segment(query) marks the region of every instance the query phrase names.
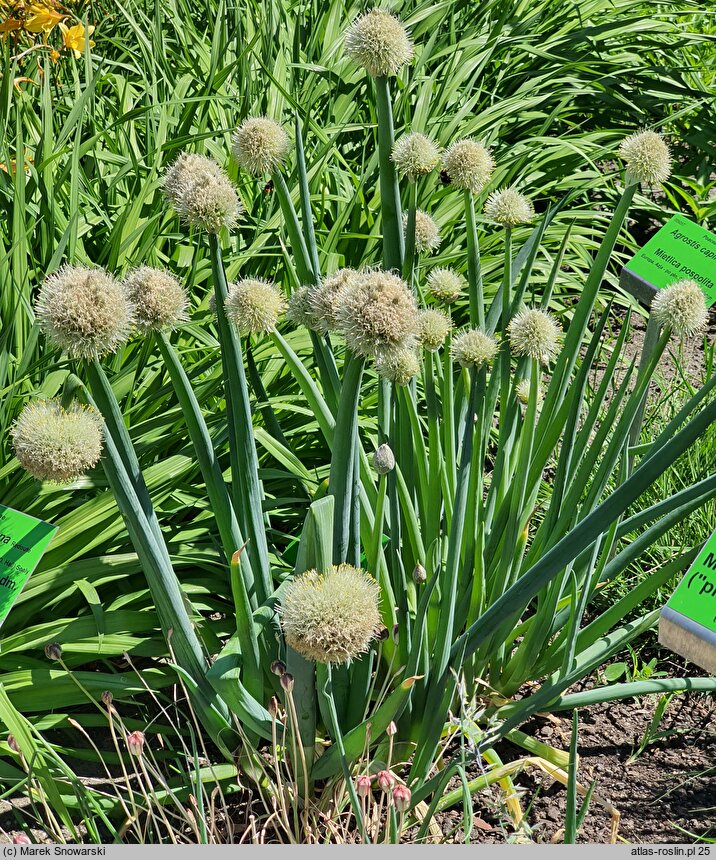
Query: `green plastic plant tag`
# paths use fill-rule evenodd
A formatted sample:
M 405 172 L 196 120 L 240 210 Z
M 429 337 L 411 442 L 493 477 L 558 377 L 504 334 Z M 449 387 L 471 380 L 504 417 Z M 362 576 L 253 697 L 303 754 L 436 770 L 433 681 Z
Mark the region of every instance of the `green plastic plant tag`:
M 716 532 L 714 532 L 674 592 L 667 605 L 671 609 L 716 633 Z
M 626 273 L 639 282 L 661 289 L 681 280 L 693 280 L 702 287 L 708 307 L 716 303 L 716 235 L 677 213 L 650 239 L 624 267 Z
M 12 606 L 35 568 L 56 531 L 57 527 L 0 504 L 0 626 L 4 621 Z

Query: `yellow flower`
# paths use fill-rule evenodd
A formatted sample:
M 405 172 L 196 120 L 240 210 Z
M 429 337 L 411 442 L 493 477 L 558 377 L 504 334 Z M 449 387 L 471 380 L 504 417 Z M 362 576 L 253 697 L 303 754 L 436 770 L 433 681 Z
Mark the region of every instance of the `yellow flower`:
M 74 52 L 75 58 L 81 58 L 85 50 L 87 43 L 91 49 L 95 44 L 94 40 L 88 39 L 94 31 L 95 27 L 91 25 L 87 28 L 87 32 L 85 35 L 85 28 L 83 24 L 78 24 L 69 28 L 61 22 L 60 26 L 63 36 L 64 47 Z
M 53 8 L 42 3 L 36 3 L 30 6 L 25 22 L 25 28 L 28 32 L 35 33 L 48 33 L 63 20 L 64 16 Z

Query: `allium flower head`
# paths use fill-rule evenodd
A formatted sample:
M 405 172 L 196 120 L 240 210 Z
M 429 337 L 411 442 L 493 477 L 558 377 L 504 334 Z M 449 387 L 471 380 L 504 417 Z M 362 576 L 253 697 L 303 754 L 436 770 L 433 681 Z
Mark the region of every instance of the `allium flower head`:
M 509 323 L 508 332 L 513 353 L 519 356 L 528 356 L 546 364 L 554 357 L 558 350 L 561 338 L 561 330 L 555 318 L 550 314 L 542 310 L 534 308 L 529 308 L 518 313 Z
M 514 226 L 532 221 L 534 213 L 531 202 L 514 188 L 509 187 L 494 192 L 488 197 L 485 207 L 485 213 L 489 219 L 504 226 Z
M 234 134 L 232 151 L 235 159 L 243 169 L 253 176 L 259 176 L 272 172 L 286 161 L 291 149 L 291 144 L 288 134 L 280 124 L 266 117 L 253 117 L 245 120 L 239 127 Z
M 270 331 L 275 328 L 279 316 L 285 306 L 283 297 L 277 288 L 271 282 L 261 279 L 244 279 L 230 286 L 225 304 L 225 311 L 228 320 L 240 334 L 245 335 Z
M 156 331 L 164 329 L 173 329 L 187 318 L 186 313 L 188 302 L 186 291 L 178 279 L 166 270 L 143 266 L 129 272 L 124 282 L 129 296 L 135 307 L 135 323 L 142 332 Z
M 101 456 L 103 440 L 103 420 L 96 410 L 73 403 L 66 411 L 57 400 L 35 400 L 27 404 L 10 430 L 15 455 L 23 468 L 37 479 L 60 483 L 69 483 L 82 476 L 97 464 Z
M 431 216 L 422 210 L 416 210 L 415 231 L 415 249 L 418 254 L 428 252 L 432 252 L 438 248 L 441 242 L 440 232 L 438 226 Z M 408 218 L 407 212 L 403 217 L 403 222 L 404 234 L 407 230 Z
M 411 180 L 429 173 L 437 166 L 440 160 L 440 150 L 434 141 L 420 133 L 414 132 L 402 136 L 395 144 L 392 151 L 392 159 L 400 176 L 406 176 Z
M 331 567 L 324 575 L 312 570 L 297 577 L 286 586 L 281 601 L 281 622 L 287 644 L 308 660 L 324 663 L 347 663 L 367 650 L 380 625 L 378 585 L 369 574 L 348 564 Z
M 308 326 L 322 334 L 337 330 L 339 325 L 338 314 L 344 292 L 360 274 L 356 270 L 349 268 L 342 268 L 322 279 L 320 283 L 309 290 L 309 300 L 312 320 Z
M 443 167 L 455 188 L 470 191 L 473 195 L 481 192 L 488 182 L 494 168 L 494 161 L 490 153 L 484 146 L 474 139 L 467 138 L 455 142 L 448 148 L 443 157 Z
M 438 310 L 432 309 L 420 310 L 418 321 L 419 328 L 418 337 L 421 344 L 424 348 L 430 351 L 437 351 L 443 344 L 452 327 L 452 321 L 448 315 Z
M 340 330 L 345 337 L 347 346 L 353 353 L 363 356 L 374 356 L 401 346 L 409 346 L 416 334 L 417 310 L 415 300 L 406 283 L 399 276 L 380 270 L 368 270 L 356 274 L 351 280 L 350 286 L 342 293 L 337 315 Z
M 68 352 L 71 357 L 94 360 L 114 351 L 128 338 L 134 319 L 134 307 L 129 298 L 126 287 L 103 269 L 65 266 L 45 279 L 40 291 L 35 310 L 41 326 L 48 338 Z
M 382 378 L 399 385 L 406 385 L 420 373 L 420 364 L 415 349 L 410 347 L 398 347 L 382 353 L 377 357 L 375 365 L 378 375 Z
M 530 380 L 526 378 L 518 382 L 515 388 L 515 393 L 519 403 L 526 406 L 529 401 L 529 397 L 531 389 Z M 543 392 L 542 385 L 538 383 L 537 388 L 537 405 L 541 404 L 543 400 Z
M 401 67 L 413 58 L 413 45 L 402 23 L 387 11 L 379 9 L 374 9 L 354 20 L 346 32 L 344 46 L 347 55 L 374 77 L 396 75 Z
M 397 812 L 403 814 L 410 809 L 412 796 L 411 790 L 407 786 L 401 785 L 397 785 L 393 790 L 392 796 L 393 798 L 393 803 Z
M 292 292 L 287 303 L 286 316 L 289 321 L 295 325 L 301 325 L 310 328 L 313 326 L 313 316 L 310 299 L 310 288 L 304 286 L 296 289 Z
M 388 444 L 382 443 L 376 450 L 373 456 L 373 464 L 376 471 L 379 475 L 387 474 L 395 468 L 396 461 L 392 450 Z
M 143 732 L 137 730 L 127 735 L 127 744 L 130 754 L 136 757 L 141 757 L 143 752 L 143 748 L 145 741 L 145 736 Z
M 619 150 L 619 154 L 625 162 L 627 173 L 632 180 L 629 184 L 640 182 L 651 185 L 663 182 L 670 177 L 671 169 L 671 157 L 669 148 L 661 134 L 651 131 L 643 131 L 632 135 L 623 140 Z
M 223 171 L 217 162 L 210 158 L 193 153 L 183 152 L 164 174 L 163 181 L 163 188 L 165 195 L 172 206 L 177 209 L 183 193 L 191 184 L 199 179 L 207 177 L 222 178 Z
M 433 297 L 448 304 L 455 302 L 460 296 L 465 286 L 465 281 L 463 277 L 452 269 L 448 268 L 437 267 L 431 270 L 427 278 L 427 289 Z
M 498 350 L 498 344 L 495 338 L 478 329 L 471 329 L 461 333 L 454 338 L 452 345 L 452 357 L 457 363 L 466 368 L 483 366 L 492 362 Z
M 236 223 L 242 211 L 242 207 L 235 190 L 227 176 L 221 170 L 218 175 L 204 174 L 189 182 L 180 197 L 176 209 L 182 220 L 189 225 L 215 235 L 224 227 L 231 229 Z
M 652 314 L 660 324 L 670 327 L 675 335 L 683 339 L 697 334 L 705 327 L 708 320 L 708 312 L 704 295 L 698 284 L 690 280 L 683 280 L 659 290 L 653 300 L 651 308 Z

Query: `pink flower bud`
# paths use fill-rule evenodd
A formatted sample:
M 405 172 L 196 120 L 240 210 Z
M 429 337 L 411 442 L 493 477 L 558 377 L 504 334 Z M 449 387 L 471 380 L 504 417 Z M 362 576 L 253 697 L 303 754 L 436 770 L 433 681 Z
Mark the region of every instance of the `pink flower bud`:
M 357 777 L 355 781 L 356 791 L 359 797 L 364 798 L 369 796 L 371 792 L 371 786 L 372 782 L 370 777 L 366 775 L 362 775 Z
M 144 732 L 139 731 L 135 731 L 127 736 L 127 744 L 130 754 L 139 757 L 142 755 L 142 750 L 145 740 Z
M 388 793 L 395 785 L 395 778 L 391 771 L 387 770 L 378 771 L 377 778 L 378 784 L 382 791 Z
M 12 841 L 13 844 L 31 844 L 30 838 L 24 833 L 17 833 L 13 834 Z
M 21 751 L 16 739 L 13 734 L 8 734 L 7 741 L 10 750 L 16 753 L 20 753 Z
M 386 729 L 386 733 L 390 736 L 396 735 L 397 731 L 397 727 L 394 721 L 391 720 Z
M 393 802 L 396 809 L 399 813 L 404 813 L 410 808 L 411 800 L 411 793 L 410 789 L 403 785 L 397 785 L 393 790 Z

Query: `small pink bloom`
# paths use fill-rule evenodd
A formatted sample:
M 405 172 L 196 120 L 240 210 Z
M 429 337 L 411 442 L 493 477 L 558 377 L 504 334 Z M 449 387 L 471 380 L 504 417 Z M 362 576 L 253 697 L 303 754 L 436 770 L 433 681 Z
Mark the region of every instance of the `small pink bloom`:
M 396 735 L 397 731 L 397 727 L 394 721 L 390 721 L 386 729 L 386 733 L 390 736 Z
M 389 792 L 395 785 L 396 781 L 394 776 L 391 771 L 387 770 L 378 771 L 377 778 L 378 784 L 382 791 Z
M 366 775 L 362 775 L 357 777 L 355 781 L 356 790 L 359 797 L 364 798 L 369 796 L 371 792 L 371 786 L 372 782 L 370 777 Z
M 396 809 L 399 813 L 404 813 L 410 808 L 411 798 L 411 793 L 410 789 L 403 785 L 397 785 L 393 790 L 393 802 Z
M 31 844 L 30 838 L 24 833 L 15 833 L 12 838 L 12 844 Z
M 135 731 L 127 736 L 127 744 L 130 754 L 139 757 L 142 755 L 142 750 L 145 739 L 144 733 L 140 731 Z

